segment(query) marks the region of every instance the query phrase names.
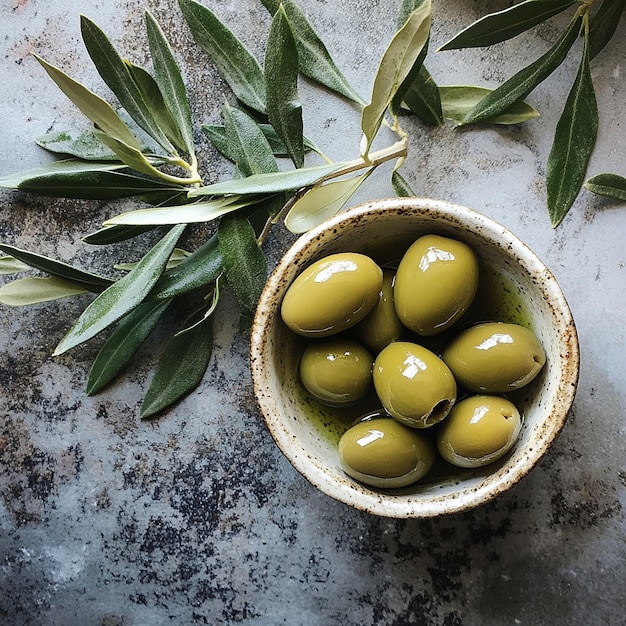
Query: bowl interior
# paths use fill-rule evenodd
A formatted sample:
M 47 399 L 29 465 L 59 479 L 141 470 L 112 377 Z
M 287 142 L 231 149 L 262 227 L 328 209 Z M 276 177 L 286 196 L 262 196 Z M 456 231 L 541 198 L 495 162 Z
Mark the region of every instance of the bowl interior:
M 532 469 L 561 430 L 574 396 L 578 375 L 578 346 L 574 324 L 564 296 L 551 273 L 527 246 L 501 226 L 470 209 L 442 201 L 406 198 L 375 201 L 346 211 L 298 239 L 271 274 L 260 300 L 251 335 L 251 367 L 256 396 L 268 427 L 277 445 L 298 471 L 323 492 L 344 503 L 375 514 L 393 517 L 428 517 L 465 510 L 490 500 L 512 486 Z M 394 263 L 417 237 L 428 232 L 456 238 L 469 244 L 479 257 L 481 282 L 474 310 L 466 315 L 469 319 L 491 319 L 519 323 L 534 330 L 546 350 L 547 362 L 538 378 L 512 398 L 523 413 L 523 429 L 513 450 L 499 462 L 477 470 L 460 470 L 441 462 L 424 481 L 400 490 L 376 490 L 360 484 L 343 473 L 337 453 L 337 440 L 357 416 L 367 411 L 366 403 L 348 410 L 328 408 L 311 399 L 298 380 L 298 363 L 306 341 L 290 332 L 280 319 L 280 303 L 290 283 L 309 263 L 334 252 L 351 251 L 370 255 L 382 265 Z

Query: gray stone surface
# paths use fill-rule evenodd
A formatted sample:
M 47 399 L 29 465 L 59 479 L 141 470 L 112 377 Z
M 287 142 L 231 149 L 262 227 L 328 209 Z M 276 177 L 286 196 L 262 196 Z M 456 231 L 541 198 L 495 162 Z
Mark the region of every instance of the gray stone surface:
M 571 304 L 580 335 L 582 362 L 578 396 L 564 431 L 543 462 L 511 492 L 473 512 L 429 521 L 379 519 L 353 510 L 315 491 L 283 458 L 266 431 L 255 404 L 247 364 L 247 336 L 239 333 L 232 305 L 218 315 L 215 355 L 200 389 L 158 420 L 142 424 L 137 412 L 161 337 L 152 338 L 136 364 L 115 386 L 93 398 L 84 396 L 85 377 L 97 346 L 84 347 L 58 358 L 50 357 L 55 345 L 88 301 L 81 298 L 23 309 L 0 307 L 0 622 L 13 625 L 276 624 L 340 624 L 553 625 L 624 624 L 626 458 L 624 453 L 626 249 L 626 208 L 583 193 L 560 228 L 552 231 L 544 204 L 544 172 L 551 136 L 576 67 L 576 54 L 529 98 L 543 116 L 521 127 L 459 130 L 447 125 L 436 130 L 407 121 L 413 139 L 403 172 L 418 194 L 461 202 L 500 221 L 528 243 L 553 270 Z M 134 62 L 146 62 L 141 12 L 147 5 L 158 18 L 173 43 L 189 83 L 205 181 L 227 176 L 229 168 L 202 139 L 199 124 L 218 120 L 225 89 L 211 65 L 192 43 L 174 1 L 3 0 L 0 27 L 0 125 L 3 143 L 0 174 L 42 165 L 48 157 L 31 139 L 52 129 L 83 128 L 85 122 L 47 79 L 29 52 L 36 51 L 105 95 L 80 41 L 78 15 L 82 11 L 102 26 Z M 102 250 L 83 245 L 79 237 L 127 204 L 52 200 L 5 192 L 0 193 L 0 239 L 69 261 L 103 268 L 138 254 L 131 246 Z M 392 33 L 399 1 L 299 0 L 343 70 L 363 94 L 368 93 L 378 59 Z M 564 19 L 557 18 L 525 37 L 492 49 L 432 54 L 427 65 L 439 83 L 495 85 L 546 49 Z M 626 45 L 623 19 L 618 36 L 592 65 L 601 114 L 599 139 L 589 174 L 610 171 L 626 175 L 624 116 Z M 302 82 L 307 131 L 336 159 L 356 157 L 359 136 L 357 111 Z M 268 23 L 267 14 L 258 0 L 205 0 L 261 59 Z M 510 4 L 495 0 L 435 0 L 433 50 L 474 18 Z M 390 195 L 387 172 L 369 180 L 358 199 Z M 293 237 L 277 232 L 266 245 L 274 263 Z

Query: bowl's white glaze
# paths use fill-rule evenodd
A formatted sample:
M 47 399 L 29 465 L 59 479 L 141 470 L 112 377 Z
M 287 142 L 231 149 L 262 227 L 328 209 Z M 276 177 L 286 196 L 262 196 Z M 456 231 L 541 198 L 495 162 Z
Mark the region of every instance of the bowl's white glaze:
M 529 248 L 505 228 L 473 210 L 448 202 L 417 198 L 398 198 L 373 201 L 343 212 L 299 238 L 283 257 L 268 280 L 259 302 L 251 333 L 251 368 L 255 393 L 268 428 L 281 451 L 299 472 L 324 493 L 355 508 L 379 515 L 400 518 L 430 517 L 467 510 L 489 501 L 513 486 L 537 464 L 561 430 L 573 401 L 578 380 L 579 356 L 576 329 L 567 303 L 553 275 Z M 522 431 L 514 449 L 501 461 L 476 471 L 435 475 L 430 479 L 401 490 L 388 491 L 371 489 L 351 479 L 341 469 L 336 447 L 336 439 L 351 422 L 350 417 L 338 418 L 336 410 L 325 408 L 312 401 L 303 390 L 298 380 L 298 365 L 303 340 L 287 330 L 280 317 L 280 304 L 287 288 L 303 268 L 319 258 L 336 252 L 349 251 L 370 254 L 381 263 L 395 261 L 419 235 L 437 233 L 464 241 L 477 253 L 484 278 L 491 277 L 481 297 L 490 297 L 493 289 L 497 303 L 491 310 L 502 319 L 527 324 L 537 334 L 546 351 L 547 363 L 539 377 L 515 399 L 525 416 Z

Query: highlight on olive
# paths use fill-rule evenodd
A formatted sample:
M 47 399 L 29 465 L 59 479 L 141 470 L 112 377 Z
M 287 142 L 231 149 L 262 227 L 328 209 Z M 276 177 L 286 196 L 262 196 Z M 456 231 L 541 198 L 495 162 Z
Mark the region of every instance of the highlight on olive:
M 358 323 L 371 311 L 378 301 L 383 279 L 382 269 L 368 256 L 357 253 L 338 253 L 318 260 L 299 274 L 287 290 L 281 305 L 281 316 L 286 325 L 295 333 L 310 337 L 324 337 L 336 334 Z
M 483 466 L 498 460 L 508 452 L 514 444 L 520 432 L 522 421 L 519 411 L 511 401 L 501 396 L 479 395 L 466 398 L 458 402 L 452 409 L 446 419 L 441 425 L 437 435 L 437 447 L 440 455 L 447 461 L 456 466 L 470 468 Z
M 437 355 L 420 345 L 411 342 L 399 341 L 390 344 L 380 352 L 374 363 L 373 378 L 375 389 L 380 400 L 385 408 L 392 416 L 406 425 L 416 428 L 426 428 L 432 426 L 446 417 L 456 399 L 457 388 L 455 380 L 449 368 Z
M 442 332 L 452 326 L 467 310 L 473 301 L 478 287 L 479 275 L 479 266 L 477 257 L 469 246 L 462 242 L 438 235 L 424 235 L 412 244 L 403 256 L 397 269 L 394 290 L 394 301 L 397 314 L 403 324 L 418 335 L 429 336 Z
M 517 324 L 498 322 L 488 322 L 475 325 L 461 332 L 446 348 L 442 358 L 451 370 L 459 384 L 474 393 L 506 393 L 523 387 L 534 379 L 545 364 L 546 358 L 545 351 L 535 334 L 527 328 Z
M 353 339 L 342 337 L 332 337 L 311 342 L 305 349 L 300 362 L 300 378 L 305 388 L 317 399 L 324 404 L 332 406 L 351 405 L 364 398 L 370 391 L 372 384 L 372 375 L 373 357 L 366 348 Z
M 338 447 L 341 466 L 347 474 L 361 483 L 378 488 L 398 488 L 407 486 L 421 479 L 431 469 L 436 456 L 433 444 L 421 432 L 406 426 L 392 418 L 378 418 L 361 421 L 347 430 L 340 439 Z

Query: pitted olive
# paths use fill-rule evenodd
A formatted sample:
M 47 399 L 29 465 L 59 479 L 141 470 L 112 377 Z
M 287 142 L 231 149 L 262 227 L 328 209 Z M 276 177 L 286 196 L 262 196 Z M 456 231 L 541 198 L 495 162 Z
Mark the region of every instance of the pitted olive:
M 332 406 L 351 405 L 364 398 L 371 389 L 373 356 L 360 344 L 350 338 L 332 337 L 311 342 L 305 349 L 300 362 L 300 378 L 305 388 L 322 403 Z
M 286 292 L 281 307 L 282 320 L 295 333 L 311 337 L 326 337 L 342 331 L 360 322 L 373 308 L 379 299 L 383 273 L 379 266 L 367 256 L 356 253 L 338 253 L 319 260 L 304 270 L 294 281 Z
M 477 258 L 469 246 L 459 241 L 438 235 L 424 235 L 412 244 L 402 258 L 397 270 L 394 289 L 394 300 L 397 313 L 403 324 L 416 333 L 423 336 L 430 336 L 447 329 L 458 320 L 469 307 L 477 291 L 479 270 Z
M 386 410 L 398 420 L 411 427 L 424 428 L 434 425 L 446 416 L 456 399 L 456 382 L 450 370 L 442 360 L 426 348 L 411 342 L 399 341 L 391 344 L 381 351 L 374 363 L 373 378 L 375 388 L 379 398 Z
M 355 336 L 369 349 L 376 354 L 390 343 L 399 339 L 403 332 L 404 328 L 396 313 L 393 297 L 393 288 L 395 277 L 395 270 L 383 269 L 383 281 L 379 300 L 370 313 L 354 328 Z
M 402 424 L 391 418 L 380 418 L 363 421 L 351 427 L 341 438 L 339 444 L 339 454 L 342 467 L 348 475 L 365 484 L 380 488 L 398 488 L 412 484 L 424 476 L 430 470 L 435 458 L 434 448 L 428 439 L 419 432 Z
M 532 381 L 544 365 L 546 358 L 544 350 L 538 339 L 531 330 L 516 324 L 500 322 L 489 322 L 475 325 L 460 333 L 443 352 L 443 359 L 453 373 L 460 385 L 475 393 L 505 393 L 520 388 Z
M 521 427 L 521 416 L 514 404 L 505 398 L 498 396 L 479 395 L 466 398 L 455 405 L 439 428 L 437 439 L 437 447 L 441 456 L 450 463 L 462 467 L 479 467 L 490 463 L 500 458 L 510 450 L 518 437 Z

